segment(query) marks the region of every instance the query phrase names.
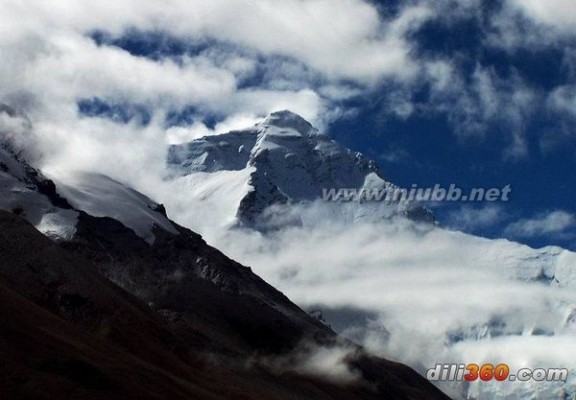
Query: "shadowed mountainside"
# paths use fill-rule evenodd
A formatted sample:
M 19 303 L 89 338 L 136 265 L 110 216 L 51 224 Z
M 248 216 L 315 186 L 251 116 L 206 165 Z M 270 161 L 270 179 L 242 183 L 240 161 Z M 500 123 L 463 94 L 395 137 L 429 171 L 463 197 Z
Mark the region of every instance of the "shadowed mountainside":
M 185 312 L 187 319 L 204 318 L 198 325 L 182 323 L 174 313 L 155 310 L 115 285 L 101 275 L 95 264 L 80 254 L 81 243 L 76 242 L 74 251 L 68 250 L 50 240 L 21 218 L 10 213 L 0 212 L 0 353 L 3 361 L 0 365 L 0 392 L 3 398 L 18 399 L 292 399 L 440 399 L 447 398 L 408 367 L 369 357 L 357 348 L 348 358 L 361 377 L 357 382 L 337 384 L 330 380 L 272 367 L 270 352 L 288 354 L 285 346 L 270 348 L 270 343 L 280 343 L 285 336 L 282 313 L 256 315 L 270 305 L 258 307 L 249 302 L 241 306 L 248 325 L 263 323 L 273 315 L 278 320 L 267 320 L 270 342 L 262 341 L 262 334 L 251 338 L 252 329 L 238 330 L 227 314 L 212 314 L 217 308 L 237 295 L 233 290 L 228 293 L 213 283 L 187 288 L 199 296 L 197 316 Z M 223 263 L 232 262 L 206 245 L 193 233 L 189 240 L 196 240 Z M 336 340 L 335 335 L 319 326 L 317 331 L 325 333 L 324 341 Z M 270 293 L 287 304 L 292 303 L 270 287 Z M 237 263 L 222 269 L 250 271 Z M 306 314 L 291 304 L 293 314 Z M 227 305 L 234 310 L 237 301 Z M 89 249 L 81 252 L 95 255 Z

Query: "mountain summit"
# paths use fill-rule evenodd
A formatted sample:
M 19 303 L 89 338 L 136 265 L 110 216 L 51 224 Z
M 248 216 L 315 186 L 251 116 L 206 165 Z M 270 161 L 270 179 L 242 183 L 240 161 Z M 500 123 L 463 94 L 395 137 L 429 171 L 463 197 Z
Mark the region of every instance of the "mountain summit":
M 303 135 L 308 135 L 313 133 L 318 132 L 309 122 L 299 115 L 292 112 L 288 110 L 281 110 L 283 111 L 272 112 L 260 125 L 274 126 L 279 128 L 283 128 L 295 130 Z
M 334 189 L 395 189 L 394 185 L 386 179 L 376 163 L 360 153 L 347 149 L 316 129 L 307 121 L 297 114 L 285 110 L 272 113 L 261 122 L 250 128 L 213 136 L 207 136 L 185 144 L 171 146 L 168 155 L 168 164 L 176 177 L 187 177 L 201 172 L 204 181 L 219 180 L 227 173 L 236 177 L 230 177 L 241 191 L 234 194 L 237 199 L 235 214 L 237 222 L 241 225 L 259 229 L 267 229 L 278 223 L 305 223 L 305 217 L 297 210 L 299 206 L 322 200 L 324 191 Z M 342 218 L 383 220 L 398 216 L 405 216 L 430 222 L 435 220 L 430 212 L 412 203 L 400 201 L 393 203 L 336 204 L 333 208 Z M 200 195 L 207 199 L 206 192 Z

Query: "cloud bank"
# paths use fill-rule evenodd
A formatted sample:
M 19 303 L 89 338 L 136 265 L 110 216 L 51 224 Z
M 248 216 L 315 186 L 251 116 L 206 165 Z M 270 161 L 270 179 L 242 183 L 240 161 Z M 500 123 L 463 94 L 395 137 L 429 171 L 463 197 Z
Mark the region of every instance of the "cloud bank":
M 511 57 L 521 49 L 535 48 L 544 43 L 563 52 L 566 69 L 574 68 L 573 47 L 564 41 L 576 32 L 570 16 L 571 3 L 560 0 L 545 3 L 515 0 L 496 2 L 491 8 L 479 1 L 408 2 L 400 5 L 379 6 L 362 0 L 312 0 L 210 1 L 152 1 L 142 4 L 133 0 L 87 4 L 66 0 L 49 5 L 39 0 L 23 3 L 13 0 L 2 0 L 0 22 L 0 47 L 4 61 L 0 67 L 0 100 L 24 110 L 39 127 L 40 137 L 90 117 L 78 112 L 78 102 L 95 98 L 119 107 L 142 106 L 157 124 L 157 134 L 172 142 L 221 131 L 205 120 L 206 114 L 234 129 L 277 109 L 291 109 L 320 126 L 354 114 L 354 104 L 376 96 L 384 99 L 384 114 L 406 118 L 416 114 L 445 114 L 458 137 L 482 137 L 499 125 L 498 133 L 508 137 L 502 156 L 512 160 L 528 156 L 526 132 L 533 114 L 546 106 L 557 110 L 574 109 L 568 83 L 543 90 L 518 71 L 502 72 L 469 49 L 499 50 Z M 469 36 L 478 42 L 463 48 L 439 41 L 431 47 L 424 44 L 430 29 L 436 35 L 459 30 L 463 23 L 476 29 Z M 424 90 L 430 95 L 424 103 L 416 98 L 415 94 Z M 168 134 L 165 125 L 176 125 Z M 538 40 L 527 39 L 535 31 Z
M 255 271 L 306 309 L 320 311 L 337 330 L 382 356 L 407 363 L 422 373 L 440 363 L 507 363 L 513 368 L 545 366 L 564 367 L 576 370 L 575 362 L 567 357 L 575 332 L 576 297 L 570 287 L 576 258 L 573 253 L 554 248 L 539 251 L 505 240 L 490 240 L 438 229 L 419 229 L 400 221 L 377 224 L 353 224 L 326 221 L 314 226 L 287 229 L 268 237 L 234 230 L 208 237 L 211 241 L 236 259 L 254 267 Z M 552 398 L 562 391 L 562 385 L 551 386 L 533 383 L 520 388 L 516 385 L 501 387 L 474 385 L 467 387 L 463 385 L 441 386 L 459 399 L 465 393 L 485 396 L 479 398 L 506 398 L 497 395 L 518 395 L 523 391 Z

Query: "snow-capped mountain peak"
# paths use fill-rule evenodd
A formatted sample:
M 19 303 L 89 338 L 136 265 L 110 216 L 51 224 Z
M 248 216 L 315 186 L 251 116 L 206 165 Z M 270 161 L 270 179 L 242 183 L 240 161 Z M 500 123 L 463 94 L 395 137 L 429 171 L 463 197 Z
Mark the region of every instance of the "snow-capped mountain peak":
M 235 205 L 237 222 L 242 225 L 259 228 L 269 226 L 272 220 L 282 215 L 292 214 L 292 222 L 301 223 L 302 215 L 293 215 L 294 206 L 322 200 L 324 189 L 360 189 L 364 188 L 383 189 L 395 187 L 391 182 L 387 181 L 375 162 L 362 154 L 348 149 L 321 133 L 302 117 L 285 110 L 272 113 L 261 122 L 250 128 L 219 135 L 203 137 L 186 144 L 170 146 L 167 163 L 177 179 L 184 179 L 202 172 L 202 180 L 221 179 L 222 173 L 234 174 L 246 184 L 235 184 L 244 191 L 237 196 L 241 201 Z M 382 202 L 375 204 L 338 204 L 333 205 L 344 217 L 354 219 L 369 217 L 378 220 L 406 214 L 416 206 L 403 202 L 391 204 Z M 282 224 L 287 221 L 282 217 Z M 431 221 L 433 216 L 428 214 Z

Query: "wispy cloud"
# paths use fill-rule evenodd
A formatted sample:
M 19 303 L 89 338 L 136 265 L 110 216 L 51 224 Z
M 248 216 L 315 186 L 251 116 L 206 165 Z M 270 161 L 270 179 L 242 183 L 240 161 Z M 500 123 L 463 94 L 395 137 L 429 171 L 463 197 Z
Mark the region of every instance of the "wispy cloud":
M 501 224 L 508 218 L 503 207 L 496 205 L 488 205 L 483 207 L 477 208 L 470 206 L 463 206 L 456 210 L 449 212 L 447 219 L 447 225 L 451 228 L 460 229 L 469 232 L 473 232 L 478 229 L 486 228 Z
M 283 356 L 259 358 L 257 357 L 250 362 L 264 364 L 274 372 L 280 374 L 288 372 L 317 377 L 340 385 L 347 385 L 351 383 L 363 383 L 368 385 L 367 381 L 363 381 L 361 374 L 353 368 L 351 361 L 353 361 L 358 351 L 356 347 L 349 344 L 341 343 L 335 343 L 331 345 L 320 345 L 313 343 L 302 343 L 289 354 Z
M 576 226 L 576 219 L 573 214 L 562 210 L 557 210 L 550 212 L 539 214 L 532 218 L 524 219 L 509 224 L 505 230 L 504 233 L 513 237 L 523 238 L 538 237 L 552 237 L 556 235 L 565 235 Z

